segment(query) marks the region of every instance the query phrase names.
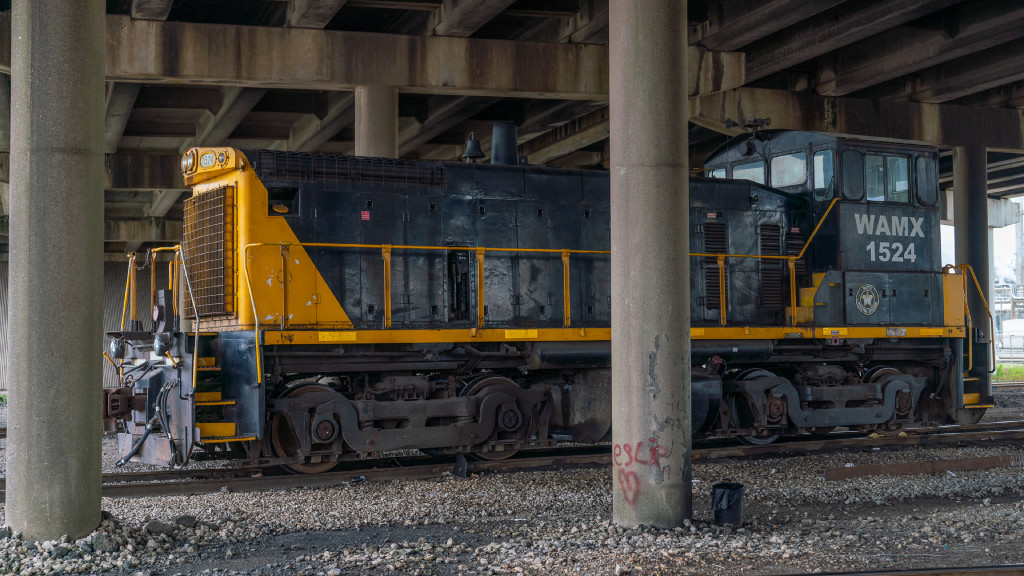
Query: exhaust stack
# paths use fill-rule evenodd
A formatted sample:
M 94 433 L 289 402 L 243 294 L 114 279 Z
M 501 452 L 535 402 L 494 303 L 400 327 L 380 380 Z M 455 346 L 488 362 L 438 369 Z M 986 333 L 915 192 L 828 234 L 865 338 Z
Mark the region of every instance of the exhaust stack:
M 519 165 L 519 160 L 517 144 L 517 129 L 515 124 L 511 122 L 494 122 L 493 127 L 491 158 L 491 164 L 500 165 Z

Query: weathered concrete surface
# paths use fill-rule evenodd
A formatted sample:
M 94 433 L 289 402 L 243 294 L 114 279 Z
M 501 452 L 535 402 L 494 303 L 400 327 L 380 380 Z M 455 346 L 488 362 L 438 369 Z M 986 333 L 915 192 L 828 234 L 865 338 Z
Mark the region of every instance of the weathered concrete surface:
M 626 525 L 678 526 L 692 516 L 690 404 L 689 276 L 687 140 L 687 109 L 681 105 L 687 86 L 687 31 L 686 4 L 675 0 L 612 0 L 610 7 L 612 326 L 613 406 L 613 519 Z
M 823 59 L 815 88 L 822 95 L 841 96 L 960 57 L 1021 37 L 1024 33 L 1024 5 L 1017 0 L 970 0 L 961 4 L 955 15 L 947 15 L 956 33 L 950 34 L 950 27 L 934 28 L 907 25 L 894 28 L 846 47 Z
M 434 30 L 434 34 L 441 36 L 451 36 L 468 37 L 512 4 L 515 0 L 444 0 L 442 7 L 442 15 Z
M 105 69 L 108 81 L 330 90 L 355 90 L 356 86 L 378 84 L 399 87 L 403 92 L 550 99 L 603 100 L 608 98 L 608 48 L 602 45 L 530 42 L 435 36 L 412 36 L 290 28 L 256 27 L 139 20 L 113 15 L 107 17 Z M 741 86 L 744 82 L 744 54 L 708 51 L 692 46 L 679 57 L 689 58 L 690 78 L 686 95 L 706 94 Z M 10 13 L 0 12 L 0 72 L 10 73 Z
M 105 3 L 101 0 L 16 2 L 13 7 L 13 69 L 12 87 L 10 299 L 10 397 L 7 449 L 6 522 L 29 540 L 83 537 L 100 522 L 100 430 L 102 319 L 104 77 L 103 72 Z
M 372 85 L 357 87 L 355 94 L 355 156 L 398 158 L 398 90 L 392 86 Z
M 722 133 L 735 135 L 742 134 L 742 129 L 725 127 L 725 120 L 754 116 L 772 118 L 771 128 L 803 130 L 928 142 L 947 147 L 977 145 L 986 146 L 991 150 L 1024 152 L 1024 111 L 1004 108 L 983 108 L 898 101 L 878 101 L 818 96 L 812 93 L 802 93 L 760 88 L 740 88 L 720 93 L 691 98 L 689 104 L 691 122 Z

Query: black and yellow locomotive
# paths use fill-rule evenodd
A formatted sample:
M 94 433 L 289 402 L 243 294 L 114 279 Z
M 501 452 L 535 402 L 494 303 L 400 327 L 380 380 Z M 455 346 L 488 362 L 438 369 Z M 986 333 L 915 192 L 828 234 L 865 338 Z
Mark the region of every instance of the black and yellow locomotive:
M 528 166 L 445 163 L 197 147 L 186 152 L 181 165 L 193 197 L 186 199 L 184 241 L 174 252 L 170 287 L 153 295 L 153 325 L 138 321 L 130 276 L 124 327 L 111 334 L 110 356 L 122 374 L 123 386 L 104 395 L 106 422 L 122 421 L 119 447 L 124 457 L 165 466 L 188 461 L 197 450 L 309 473 L 330 469 L 338 460 L 409 448 L 496 458 L 562 441 L 597 442 L 608 436 L 611 421 L 609 179 L 605 172 Z M 986 310 L 965 310 L 965 290 L 974 289 L 968 268 L 940 268 L 937 149 L 800 132 L 770 131 L 729 141 L 706 162 L 707 176 L 690 182 L 693 434 L 736 435 L 752 442 L 768 442 L 782 434 L 821 433 L 838 426 L 862 430 L 897 431 L 911 425 L 974 421 L 991 402 Z

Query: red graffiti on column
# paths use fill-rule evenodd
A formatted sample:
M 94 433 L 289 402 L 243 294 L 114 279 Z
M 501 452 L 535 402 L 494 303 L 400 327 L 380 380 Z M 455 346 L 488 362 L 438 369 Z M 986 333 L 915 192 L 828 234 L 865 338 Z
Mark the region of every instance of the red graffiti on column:
M 669 448 L 658 445 L 657 437 L 649 437 L 646 448 L 643 442 L 617 444 L 613 444 L 613 464 L 617 472 L 619 486 L 625 500 L 631 506 L 636 503 L 640 490 L 639 476 L 636 471 L 636 466 L 653 466 L 660 470 L 663 469 L 662 460 L 670 454 Z

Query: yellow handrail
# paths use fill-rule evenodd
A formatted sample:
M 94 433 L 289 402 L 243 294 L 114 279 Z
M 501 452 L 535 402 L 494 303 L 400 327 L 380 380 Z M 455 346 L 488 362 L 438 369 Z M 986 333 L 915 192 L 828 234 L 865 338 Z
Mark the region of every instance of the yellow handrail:
M 994 373 L 996 369 L 995 364 L 994 320 L 985 295 L 971 266 L 967 264 L 962 264 L 954 267 L 969 272 L 982 303 L 989 320 L 989 332 L 988 336 L 990 351 L 990 357 L 988 373 Z M 971 338 L 969 329 L 969 346 L 971 353 L 970 365 L 973 369 L 973 342 Z M 967 306 L 966 289 L 965 290 L 965 313 L 970 322 L 970 315 L 969 306 Z
M 248 258 L 250 250 L 257 247 L 278 246 L 285 250 L 290 246 L 309 247 L 367 249 L 380 249 L 385 266 L 385 292 L 384 296 L 385 312 L 385 329 L 390 329 L 392 324 L 391 282 L 390 283 L 392 250 L 474 251 L 477 263 L 477 327 L 482 328 L 484 324 L 484 260 L 486 252 L 549 253 L 561 255 L 563 266 L 564 327 L 570 327 L 570 286 L 569 263 L 571 254 L 610 254 L 610 251 L 592 250 L 509 248 L 503 247 L 496 248 L 457 246 L 442 246 L 367 244 L 308 242 L 254 242 L 243 247 L 242 269 L 253 312 L 258 382 L 262 384 L 262 368 L 259 338 L 259 315 L 257 311 L 248 269 Z M 282 292 L 284 301 L 287 302 L 287 274 L 282 267 Z

